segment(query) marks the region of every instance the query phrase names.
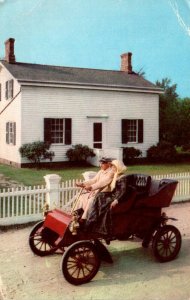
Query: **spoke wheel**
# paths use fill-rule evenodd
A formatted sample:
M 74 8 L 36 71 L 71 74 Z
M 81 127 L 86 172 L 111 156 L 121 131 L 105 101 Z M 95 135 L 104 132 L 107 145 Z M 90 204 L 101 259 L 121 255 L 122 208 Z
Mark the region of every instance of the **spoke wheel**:
M 153 240 L 153 251 L 155 256 L 158 261 L 163 262 L 167 262 L 172 260 L 175 259 L 179 252 L 181 247 L 181 235 L 178 229 L 172 225 L 166 225 L 162 227 L 156 232 L 156 233 Z
M 70 246 L 64 254 L 62 260 L 62 271 L 65 278 L 68 282 L 72 284 L 77 285 L 83 284 L 88 282 L 95 276 L 99 269 L 100 265 L 100 260 L 96 247 L 92 242 L 88 241 L 78 241 Z
M 45 256 L 54 253 L 57 249 L 58 248 L 54 246 L 54 243 L 58 237 L 58 234 L 47 228 L 43 228 L 44 221 L 41 221 L 35 225 L 32 230 L 29 237 L 29 244 L 31 249 L 36 255 L 41 256 Z

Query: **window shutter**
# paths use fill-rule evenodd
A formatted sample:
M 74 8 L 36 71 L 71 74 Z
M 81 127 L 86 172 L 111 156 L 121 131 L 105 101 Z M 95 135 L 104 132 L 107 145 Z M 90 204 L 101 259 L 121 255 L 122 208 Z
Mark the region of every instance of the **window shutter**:
M 13 93 L 14 95 L 13 91 L 14 85 L 14 80 L 12 80 L 14 79 L 10 80 L 9 84 L 10 82 L 10 98 L 13 98 Z
M 144 128 L 143 123 L 143 119 L 139 119 L 138 122 L 138 143 L 143 143 L 143 133 L 144 131 L 143 126 Z
M 72 119 L 70 118 L 66 118 L 65 121 L 65 143 L 66 145 L 70 145 L 72 142 Z
M 44 142 L 51 143 L 51 118 L 44 118 Z
M 8 84 L 9 86 L 8 81 L 6 81 L 5 92 L 5 99 L 8 99 Z
M 122 134 L 122 142 L 123 144 L 128 143 L 128 121 L 129 120 L 125 119 L 120 120 L 122 121 L 122 130 L 121 128 Z
M 13 130 L 14 134 L 13 139 L 13 144 L 16 145 L 16 122 L 14 122 L 13 125 Z
M 6 125 L 6 143 L 9 144 L 9 122 L 7 122 Z

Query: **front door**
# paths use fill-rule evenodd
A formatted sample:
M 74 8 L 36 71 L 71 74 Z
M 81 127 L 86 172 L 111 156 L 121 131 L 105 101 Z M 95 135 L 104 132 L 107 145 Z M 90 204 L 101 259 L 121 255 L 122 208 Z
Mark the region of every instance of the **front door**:
M 96 122 L 94 123 L 93 124 L 93 148 L 103 149 L 102 148 L 102 123 L 100 122 Z

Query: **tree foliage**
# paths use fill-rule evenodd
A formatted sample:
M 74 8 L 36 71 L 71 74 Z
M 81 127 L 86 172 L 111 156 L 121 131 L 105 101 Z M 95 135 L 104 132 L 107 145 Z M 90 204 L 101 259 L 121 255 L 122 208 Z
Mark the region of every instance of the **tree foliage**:
M 156 84 L 159 87 L 163 88 L 164 92 L 160 97 L 159 108 L 159 122 L 160 126 L 159 131 L 159 141 L 166 141 L 175 145 L 180 146 L 186 143 L 186 141 L 190 139 L 190 134 L 189 130 L 190 126 L 190 99 L 188 98 L 182 99 L 178 98 L 178 95 L 176 91 L 177 87 L 177 84 L 171 84 L 171 80 L 167 78 L 163 78 L 161 82 L 157 81 Z
M 163 78 L 161 82 L 157 81 L 156 85 L 164 90 L 164 94 L 160 95 L 159 110 L 159 125 L 160 123 L 159 137 L 160 141 L 167 141 L 173 143 L 175 143 L 175 135 L 177 127 L 176 121 L 176 117 L 178 114 L 178 103 L 177 99 L 178 95 L 176 92 L 177 85 L 175 84 L 171 85 L 171 80 L 167 78 Z
M 188 143 L 190 146 L 190 98 L 186 98 L 181 101 L 180 100 L 179 111 L 179 117 L 177 121 L 179 127 L 178 134 L 178 145 L 183 146 L 187 145 Z

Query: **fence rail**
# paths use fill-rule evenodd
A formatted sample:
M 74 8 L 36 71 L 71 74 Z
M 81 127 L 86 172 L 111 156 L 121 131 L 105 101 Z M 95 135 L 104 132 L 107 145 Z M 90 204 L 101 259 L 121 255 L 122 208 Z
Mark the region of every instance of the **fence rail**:
M 42 186 L 32 187 L 21 187 L 14 189 L 4 189 L 0 194 L 0 225 L 12 224 L 17 223 L 22 220 L 21 224 L 22 223 L 38 220 L 42 215 L 42 208 L 46 200 L 47 187 Z
M 74 196 L 76 195 L 79 189 L 75 185 L 76 180 L 70 180 L 68 181 L 59 183 L 56 187 L 53 185 L 40 186 L 28 187 L 21 187 L 14 189 L 3 189 L 0 193 L 0 226 L 26 223 L 42 219 L 42 210 L 45 203 L 49 197 L 52 202 L 52 206 L 60 207 L 61 208 L 66 209 L 72 206 Z M 169 178 L 178 180 L 179 182 L 172 202 L 177 202 L 190 200 L 190 173 L 177 173 L 179 174 L 156 175 L 151 177 L 157 180 L 165 178 Z M 57 200 L 55 201 L 51 200 L 51 197 Z

